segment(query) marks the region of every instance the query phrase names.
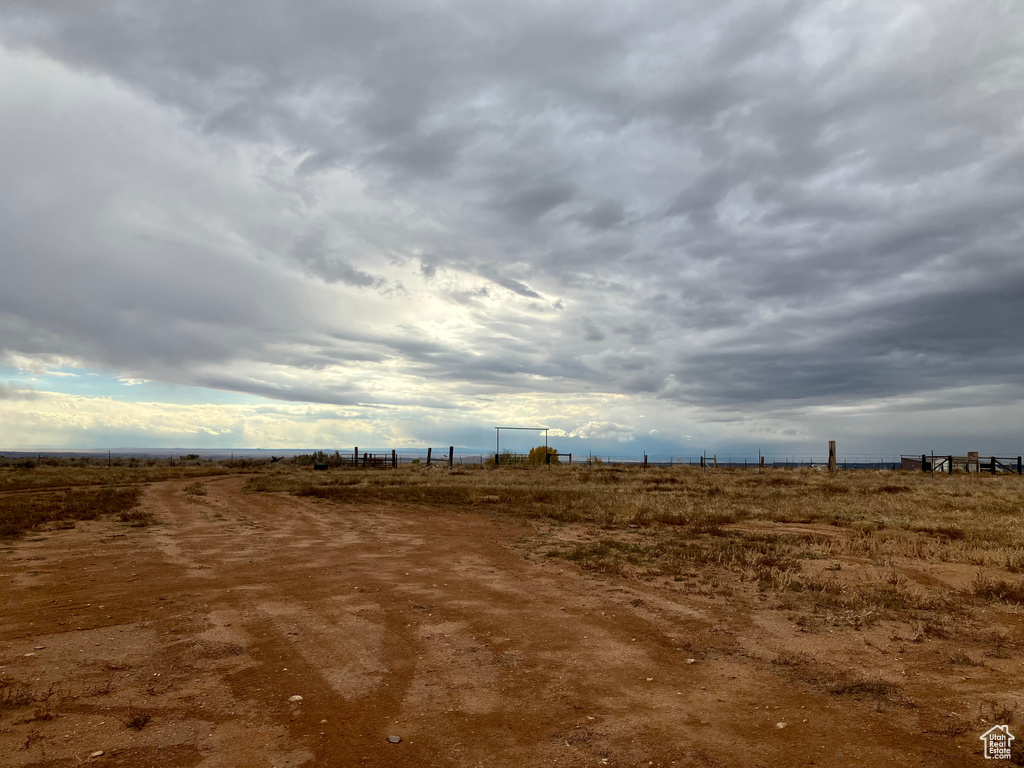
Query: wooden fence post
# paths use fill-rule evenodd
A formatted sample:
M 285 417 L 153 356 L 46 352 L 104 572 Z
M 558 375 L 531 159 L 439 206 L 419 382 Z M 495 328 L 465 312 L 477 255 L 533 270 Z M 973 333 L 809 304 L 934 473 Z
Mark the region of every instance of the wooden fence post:
M 990 473 L 993 475 L 997 474 L 996 473 L 996 461 L 994 456 L 989 458 L 991 462 L 990 469 Z
M 644 453 L 643 460 L 643 468 L 647 470 L 648 464 L 648 458 L 646 453 Z
M 428 447 L 427 452 L 426 464 L 429 468 L 430 467 L 432 462 L 432 448 Z
M 830 473 L 835 474 L 837 470 L 836 459 L 836 443 L 833 439 L 829 441 L 828 465 Z
M 397 454 L 395 449 L 392 449 L 392 468 L 397 468 L 398 464 L 397 459 Z
M 359 461 L 359 451 L 358 446 L 354 447 L 353 460 L 353 467 L 358 469 Z
M 948 474 L 951 475 L 953 474 L 953 456 L 949 455 L 947 458 L 948 465 L 947 470 L 948 468 Z
M 717 459 L 717 455 L 714 455 L 713 458 L 713 466 L 714 468 L 718 468 Z
M 921 462 L 922 472 L 926 472 L 927 471 L 926 462 L 927 456 L 923 454 L 921 456 Z
M 1017 460 L 1017 474 L 1020 475 L 1022 474 L 1022 457 L 1018 455 Z
M 450 446 L 449 451 L 448 464 L 448 468 L 451 469 L 453 468 L 454 448 L 453 446 Z

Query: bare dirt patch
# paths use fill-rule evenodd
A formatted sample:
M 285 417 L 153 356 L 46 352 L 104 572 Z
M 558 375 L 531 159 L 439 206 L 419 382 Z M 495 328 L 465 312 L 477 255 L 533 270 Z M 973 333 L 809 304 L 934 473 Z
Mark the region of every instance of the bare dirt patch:
M 404 491 L 396 475 L 350 472 L 336 494 L 245 493 L 241 477 L 168 480 L 149 486 L 138 510 L 157 522 L 142 528 L 105 518 L 78 521 L 73 528 L 38 531 L 0 544 L 0 760 L 4 765 L 251 766 L 793 765 L 982 764 L 978 736 L 995 722 L 1016 722 L 1021 698 L 1022 621 L 1014 603 L 971 590 L 970 573 L 1016 585 L 1016 575 L 997 565 L 1006 547 L 968 549 L 961 538 L 890 521 L 919 489 L 898 493 L 812 480 L 825 489 L 821 517 L 789 516 L 775 492 L 794 493 L 792 479 L 756 490 L 763 517 L 738 513 L 736 484 L 697 479 L 675 507 L 626 490 L 633 513 L 586 520 L 587 502 L 563 491 L 579 479 L 568 475 L 510 516 L 516 473 L 495 473 L 499 487 L 459 489 L 455 505 L 410 474 Z M 891 512 L 883 526 L 853 513 L 850 499 L 877 499 Z M 604 497 L 625 481 L 610 472 L 598 478 Z M 678 483 L 670 473 L 654 474 L 662 498 Z M 1009 516 L 1017 489 L 999 496 Z M 971 491 L 949 486 L 946 499 Z

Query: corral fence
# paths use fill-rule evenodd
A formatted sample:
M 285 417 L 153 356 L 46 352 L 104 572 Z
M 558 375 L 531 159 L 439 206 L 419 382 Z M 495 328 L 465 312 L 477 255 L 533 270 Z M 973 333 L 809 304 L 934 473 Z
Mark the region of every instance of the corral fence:
M 359 447 L 354 447 L 351 453 L 336 451 L 331 455 L 322 451 L 315 453 L 313 466 L 314 470 L 325 470 L 333 468 L 350 468 L 377 469 L 396 468 L 401 464 L 415 464 L 424 463 L 428 466 L 446 466 L 451 469 L 455 463 L 454 446 L 449 446 L 446 452 L 442 448 L 435 453 L 434 448 L 427 448 L 425 459 L 420 456 L 402 456 L 394 449 L 382 451 L 360 451 Z M 459 456 L 460 464 L 465 457 Z M 480 456 L 481 464 L 484 457 Z
M 491 454 L 488 458 L 488 463 L 492 462 L 496 466 L 506 466 L 521 467 L 536 466 L 540 464 L 565 463 L 572 466 L 573 453 L 548 453 L 538 460 L 536 456 L 531 460 L 530 455 L 510 452 L 503 452 L 499 454 Z
M 962 471 L 971 474 L 990 473 L 988 474 L 1011 473 L 1019 475 L 1024 474 L 1024 461 L 1021 456 L 1013 457 L 979 456 L 979 452 L 970 452 L 964 456 L 949 455 L 939 456 L 925 454 L 908 456 L 901 456 L 901 468 L 905 470 L 952 474 L 956 471 Z

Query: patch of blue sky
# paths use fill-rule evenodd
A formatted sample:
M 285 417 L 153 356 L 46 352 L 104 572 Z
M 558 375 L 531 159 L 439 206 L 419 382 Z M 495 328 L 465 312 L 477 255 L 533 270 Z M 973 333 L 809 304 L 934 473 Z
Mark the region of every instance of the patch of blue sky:
M 12 387 L 77 396 L 110 398 L 125 402 L 154 402 L 183 405 L 213 404 L 222 405 L 240 405 L 266 401 L 252 395 L 208 388 L 131 378 L 97 370 L 76 368 L 44 369 L 41 373 L 7 366 L 0 366 L 0 381 L 5 381 Z

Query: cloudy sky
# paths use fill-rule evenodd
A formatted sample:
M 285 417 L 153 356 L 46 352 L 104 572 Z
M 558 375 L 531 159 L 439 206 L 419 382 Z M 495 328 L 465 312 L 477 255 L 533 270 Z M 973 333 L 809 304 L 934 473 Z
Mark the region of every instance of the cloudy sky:
M 282 447 L 492 445 L 494 424 L 550 425 L 564 449 L 662 453 L 814 451 L 836 438 L 841 452 L 1020 451 L 1024 442 L 1024 4 L 1017 0 L 732 0 L 408 2 L 63 2 L 4 0 L 0 13 L 0 448 L 141 446 Z

